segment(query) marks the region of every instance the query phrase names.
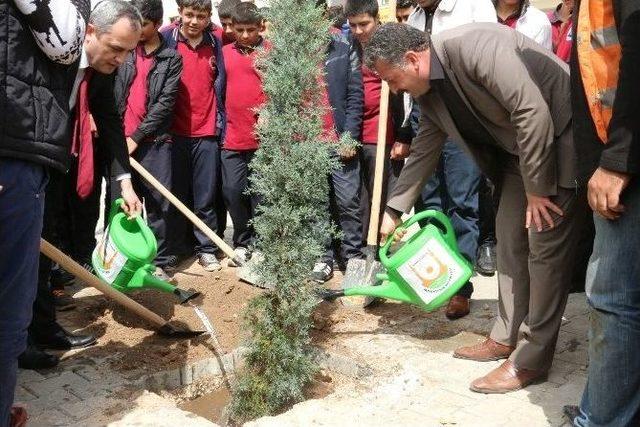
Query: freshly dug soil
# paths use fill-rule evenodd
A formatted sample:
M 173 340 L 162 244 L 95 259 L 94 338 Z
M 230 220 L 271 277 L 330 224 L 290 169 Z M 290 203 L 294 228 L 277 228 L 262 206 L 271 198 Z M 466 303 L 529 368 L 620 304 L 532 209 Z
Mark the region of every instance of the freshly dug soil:
M 76 294 L 77 309 L 59 314 L 60 323 L 77 333 L 91 333 L 98 337 L 98 345 L 86 349 L 70 353 L 64 356 L 70 358 L 89 356 L 103 358 L 109 356 L 109 362 L 117 371 L 128 371 L 141 368 L 147 371 L 158 371 L 180 367 L 188 363 L 214 356 L 213 348 L 207 335 L 189 339 L 179 339 L 160 336 L 146 322 L 97 292 L 87 288 Z M 444 318 L 443 314 L 439 312 L 429 314 L 409 305 L 388 301 L 383 301 L 365 309 L 347 305 L 339 301 L 331 303 L 320 302 L 313 316 L 314 326 L 312 333 L 313 343 L 324 348 L 340 350 L 340 336 L 358 333 L 388 333 L 405 334 L 421 339 L 454 333 L 446 324 L 434 323 L 434 318 Z M 236 269 L 225 267 L 219 272 L 206 272 L 192 259 L 182 265 L 184 269 L 175 275 L 178 287 L 200 291 L 203 295 L 198 301 L 214 326 L 223 352 L 227 353 L 238 347 L 246 337 L 243 325 L 243 313 L 249 300 L 264 291 L 239 281 L 236 275 Z M 133 299 L 175 324 L 198 330 L 204 330 L 203 325 L 191 307 L 178 305 L 177 300 L 173 295 L 153 290 L 147 290 L 131 295 Z M 334 279 L 326 285 L 334 288 L 339 287 L 343 276 L 337 271 Z M 473 330 L 475 326 L 471 324 L 464 326 Z M 463 324 L 457 323 L 456 330 Z
M 59 314 L 60 323 L 79 333 L 89 333 L 99 337 L 97 345 L 69 356 L 109 357 L 114 368 L 123 371 L 140 368 L 159 370 L 181 367 L 186 363 L 214 356 L 207 334 L 189 340 L 160 336 L 143 320 L 102 295 L 89 289 L 76 294 L 77 309 Z M 216 331 L 223 353 L 229 352 L 239 346 L 243 338 L 242 329 L 243 313 L 249 300 L 263 291 L 236 279 L 236 269 L 226 268 L 218 272 L 207 272 L 191 259 L 183 271 L 176 274 L 177 286 L 184 289 L 195 289 L 203 294 L 196 301 L 209 318 Z M 153 290 L 146 290 L 130 295 L 133 299 L 176 325 L 196 330 L 205 330 L 192 307 L 179 305 L 174 295 Z

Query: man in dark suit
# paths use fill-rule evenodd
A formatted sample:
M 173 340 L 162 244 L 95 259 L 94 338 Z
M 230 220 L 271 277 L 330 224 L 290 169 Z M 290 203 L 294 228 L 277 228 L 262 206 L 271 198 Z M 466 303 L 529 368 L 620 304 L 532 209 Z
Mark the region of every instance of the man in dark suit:
M 132 217 L 141 212 L 141 203 L 132 186 L 127 146 L 120 116 L 117 112 L 113 88 L 113 71 L 123 63 L 127 55 L 137 44 L 141 31 L 141 17 L 135 8 L 123 0 L 107 0 L 100 3 L 91 13 L 69 104 L 73 118 L 72 122 L 71 149 L 73 156 L 68 175 L 54 175 L 48 193 L 48 202 L 45 207 L 43 235 L 47 240 L 54 236 L 56 223 L 69 219 L 72 236 L 67 236 L 67 246 L 73 258 L 82 263 L 90 264 L 90 257 L 95 243 L 94 232 L 99 212 L 99 184 L 104 173 L 108 173 L 119 182 L 122 197 L 124 201 L 123 209 Z M 34 316 L 29 332 L 29 348 L 20 358 L 21 367 L 39 369 L 57 364 L 57 358 L 43 353 L 39 348 L 62 350 L 87 346 L 95 343 L 95 338 L 89 335 L 79 336 L 71 334 L 58 325 L 48 285 L 51 269 L 51 260 L 41 255 L 40 260 L 38 293 L 34 307 Z
M 507 27 L 477 23 L 463 26 L 432 36 L 400 24 L 386 24 L 376 33 L 365 51 L 365 58 L 388 83 L 392 91 L 408 91 L 421 105 L 422 115 L 418 133 L 412 144 L 412 152 L 388 202 L 381 230 L 382 235 L 390 235 L 399 222 L 400 213 L 409 211 L 436 165 L 447 134 L 463 143 L 486 175 L 502 189 L 497 221 L 498 249 L 499 312 L 490 337 L 481 344 L 456 350 L 455 357 L 479 361 L 507 359 L 502 365 L 485 376 L 472 382 L 471 390 L 483 393 L 504 393 L 516 390 L 543 378 L 550 368 L 572 276 L 571 265 L 578 234 L 587 214 L 586 192 L 583 183 L 577 181 L 574 146 L 571 129 L 571 117 L 568 66 L 529 38 Z

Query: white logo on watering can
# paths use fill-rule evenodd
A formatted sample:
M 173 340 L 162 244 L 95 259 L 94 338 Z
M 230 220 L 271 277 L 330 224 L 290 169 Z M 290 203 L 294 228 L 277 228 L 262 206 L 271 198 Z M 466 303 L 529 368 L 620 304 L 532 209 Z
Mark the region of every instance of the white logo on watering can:
M 456 283 L 463 273 L 462 269 L 458 263 L 449 253 L 449 249 L 443 245 L 439 240 L 432 238 L 414 255 L 405 263 L 398 268 L 398 272 L 403 278 L 414 290 L 424 303 L 428 304 L 441 294 L 452 285 Z
M 100 242 L 99 241 L 92 255 L 94 267 L 98 276 L 111 285 L 122 270 L 128 259 L 127 257 L 118 250 L 114 242 L 109 237 L 109 229 L 108 226 Z

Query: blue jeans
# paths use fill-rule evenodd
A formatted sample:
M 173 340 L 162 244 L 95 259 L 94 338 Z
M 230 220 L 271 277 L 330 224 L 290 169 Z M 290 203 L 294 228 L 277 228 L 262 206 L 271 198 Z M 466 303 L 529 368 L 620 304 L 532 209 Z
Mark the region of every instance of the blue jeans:
M 27 331 L 32 315 L 32 308 L 36 293 L 38 276 L 39 244 L 43 221 L 45 190 L 48 178 L 45 168 L 34 163 L 8 158 L 0 158 L 0 427 L 8 427 L 10 418 L 10 410 L 13 403 L 17 372 L 17 358 L 26 349 Z
M 420 200 L 416 203 L 416 211 L 432 209 L 445 213 L 451 221 L 455 232 L 461 254 L 473 264 L 476 256 L 479 234 L 479 198 L 478 193 L 481 177 L 480 170 L 467 153 L 460 148 L 458 144 L 449 139 L 445 143 L 438 167 L 423 189 Z M 458 294 L 469 298 L 473 290 L 473 286 L 469 283 L 459 290 Z
M 622 201 L 626 211 L 618 220 L 610 221 L 594 216 L 596 233 L 593 251 L 587 272 L 586 293 L 591 308 L 589 338 L 589 358 L 588 379 L 580 407 L 580 414 L 574 422 L 577 427 L 614 426 L 640 426 L 640 182 L 634 179 L 629 189 L 623 194 Z

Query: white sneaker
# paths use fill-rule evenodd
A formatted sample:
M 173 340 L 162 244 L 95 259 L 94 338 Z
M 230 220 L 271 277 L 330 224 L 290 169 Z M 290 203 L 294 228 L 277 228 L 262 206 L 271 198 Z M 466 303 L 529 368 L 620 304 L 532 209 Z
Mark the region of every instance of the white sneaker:
M 330 280 L 333 276 L 333 268 L 328 264 L 324 262 L 319 262 L 315 264 L 312 274 L 311 272 L 311 279 L 321 284 L 326 282 Z
M 237 263 L 233 260 L 237 258 L 243 264 L 247 262 L 247 260 L 251 258 L 251 254 L 248 250 L 247 248 L 242 247 L 238 247 L 234 249 L 234 253 L 235 255 L 234 259 L 229 259 L 227 265 L 230 267 L 238 267 Z
M 205 271 L 211 272 L 221 270 L 222 266 L 214 254 L 204 253 L 198 254 L 198 263 L 203 267 Z

